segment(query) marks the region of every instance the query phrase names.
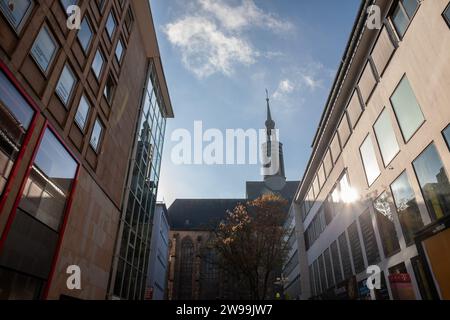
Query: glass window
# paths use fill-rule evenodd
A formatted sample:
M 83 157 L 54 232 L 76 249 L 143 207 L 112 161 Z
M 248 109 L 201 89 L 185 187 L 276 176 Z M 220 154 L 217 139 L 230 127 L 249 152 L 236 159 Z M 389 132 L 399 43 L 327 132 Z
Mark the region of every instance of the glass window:
M 106 24 L 106 28 L 109 38 L 112 39 L 116 26 L 116 20 L 114 15 L 112 11 L 111 11 L 108 16 L 108 18 Z
M 115 88 L 116 87 L 114 82 L 111 76 L 108 76 L 104 89 L 104 95 L 108 102 L 111 103 L 112 103 L 112 99 L 114 94 Z
M 76 174 L 77 164 L 73 158 L 61 144 L 50 130 L 47 128 L 36 156 L 30 175 L 24 189 L 22 199 L 18 206 L 26 212 L 55 230 L 59 230 L 68 197 Z
M 362 108 L 357 91 L 356 89 L 353 93 L 352 97 L 347 108 L 347 113 L 349 117 L 350 123 L 350 124 L 354 129 L 362 113 Z
M 14 164 L 17 159 L 19 153 L 25 136 L 35 113 L 32 108 L 4 73 L 0 69 L 0 194 L 1 196 L 12 170 Z
M 348 231 L 349 241 L 350 245 L 353 259 L 353 263 L 355 270 L 356 274 L 361 272 L 365 269 L 364 262 L 361 245 L 358 233 L 357 224 L 356 220 L 348 227 Z
M 73 5 L 76 5 L 77 4 L 77 0 L 60 0 L 60 2 L 66 12 L 67 8 Z
M 343 279 L 341 267 L 340 257 L 339 254 L 337 241 L 334 241 L 331 245 L 331 252 L 333 267 L 335 281 L 336 283 L 340 283 Z
M 392 124 L 389 112 L 387 109 L 384 109 L 374 125 L 374 130 L 378 143 L 384 164 L 386 167 L 399 152 L 399 147 Z
M 331 143 L 330 147 L 331 153 L 333 160 L 334 163 L 336 163 L 341 152 L 341 149 L 339 141 L 338 134 L 336 133 Z
M 99 51 L 101 50 L 97 50 L 92 65 L 92 69 L 98 80 L 100 77 L 104 61 L 103 54 Z
M 376 44 L 372 52 L 371 56 L 375 66 L 380 76 L 382 75 L 391 57 L 395 50 L 395 46 L 392 42 L 387 30 L 384 26 L 379 36 Z
M 391 19 L 396 31 L 399 36 L 400 39 L 402 39 L 404 35 L 409 24 L 409 19 L 405 12 L 400 3 L 399 3 L 394 12 Z
M 447 174 L 434 144 L 430 144 L 413 163 L 414 168 L 421 188 L 426 205 L 431 215 L 432 219 L 438 219 L 450 214 L 450 186 Z
M 341 256 L 344 274 L 344 279 L 346 279 L 350 278 L 353 274 L 348 246 L 348 242 L 344 231 L 338 238 Z
M 328 287 L 334 286 L 335 282 L 333 276 L 333 272 L 331 264 L 330 255 L 330 250 L 327 248 L 324 252 L 323 254 L 324 258 L 326 273 L 327 278 L 328 282 Z
M 324 159 L 324 164 L 325 174 L 327 178 L 331 172 L 331 171 L 333 167 L 333 162 L 331 156 L 331 151 L 329 150 L 328 149 Z
M 408 178 L 407 173 L 403 172 L 391 185 L 391 188 L 399 219 L 405 239 L 406 244 L 409 245 L 414 242 L 414 234 L 423 228 L 424 225 L 422 220 L 413 189 L 411 187 Z
M 103 126 L 100 121 L 99 119 L 96 119 L 93 130 L 91 135 L 90 144 L 95 151 L 98 151 L 99 146 L 101 138 L 102 138 L 103 130 Z
M 383 192 L 374 202 L 374 206 L 376 219 L 381 240 L 384 253 L 386 257 L 389 257 L 396 253 L 400 250 L 400 247 L 395 227 L 394 221 L 394 217 L 392 213 L 387 193 Z
M 323 255 L 324 254 L 320 255 L 318 259 L 319 263 L 320 276 L 322 285 L 322 291 L 324 291 L 328 288 L 325 269 Z
M 367 63 L 364 70 L 358 83 L 359 88 L 364 102 L 367 103 L 376 85 L 377 81 L 373 72 L 371 66 L 369 62 L 367 62 Z
M 401 0 L 401 4 L 402 3 L 405 10 L 410 19 L 412 19 L 418 7 L 418 0 Z
M 363 165 L 367 180 L 369 186 L 371 186 L 381 173 L 377 161 L 375 152 L 370 134 L 364 141 L 360 148 L 360 152 L 363 164 Z
M 450 151 L 450 124 L 445 130 L 444 128 L 443 135 L 444 137 L 446 142 L 449 149 Z
M 450 3 L 445 10 L 444 9 L 443 16 L 445 20 L 449 26 L 450 28 Z
M 60 98 L 64 105 L 67 106 L 67 102 L 68 103 L 74 87 L 76 79 L 71 69 L 68 64 L 66 64 L 63 69 L 56 87 L 55 91 Z
M 368 262 L 368 265 L 373 265 L 379 262 L 380 260 L 379 252 L 377 244 L 374 230 L 370 213 L 370 210 L 367 210 L 359 216 L 359 221 L 365 249 Z
M 119 40 L 116 47 L 115 53 L 116 59 L 120 64 L 123 56 L 123 44 L 121 39 L 119 39 Z
M 408 141 L 418 129 L 425 120 L 420 106 L 417 101 L 413 91 L 409 82 L 405 75 L 401 81 L 395 91 L 391 98 L 391 102 L 394 110 L 405 141 Z
M 193 274 L 194 254 L 194 248 L 192 240 L 186 236 L 181 242 L 180 270 L 179 279 L 179 284 L 180 284 L 178 296 L 179 299 L 192 299 L 192 278 Z
M 320 192 L 320 189 L 318 180 L 317 176 L 316 176 L 313 182 L 313 186 L 314 190 L 315 198 L 317 198 Z
M 58 46 L 56 42 L 50 32 L 45 25 L 40 31 L 31 49 L 31 54 L 34 59 L 40 68 L 46 74 L 56 54 Z
M 80 100 L 80 101 L 77 112 L 75 116 L 75 121 L 82 131 L 84 131 L 86 126 L 87 118 L 89 114 L 90 106 L 87 100 L 84 95 L 83 95 Z
M 33 7 L 34 3 L 32 0 L 17 0 L 13 1 L 7 0 L 0 0 L 0 9 L 3 14 L 9 23 L 18 34 L 22 28 L 24 23 L 28 17 Z
M 0 300 L 38 300 L 43 286 L 43 281 L 41 280 L 12 271 L 0 267 L 0 288 L 8 288 L 8 290 L 3 290 L 0 294 Z
M 312 263 L 309 267 L 309 276 L 311 288 L 311 292 L 312 296 L 315 296 L 316 294 L 316 290 L 314 278 L 314 272 L 313 265 Z
M 78 32 L 77 37 L 81 44 L 82 48 L 85 53 L 88 51 L 92 38 L 93 34 L 91 26 L 88 18 L 85 16 L 82 21 Z
M 342 146 L 344 147 L 350 136 L 351 132 L 351 131 L 347 118 L 346 114 L 345 113 L 339 125 L 338 130 L 339 135 Z
M 323 162 L 319 168 L 318 173 L 318 175 L 320 187 L 321 189 L 323 185 L 324 185 L 326 180 L 325 176 L 325 172 Z
M 316 289 L 316 293 L 317 295 L 321 294 L 323 290 L 322 289 L 322 285 L 320 276 L 319 272 L 319 268 L 318 259 L 316 259 L 314 263 L 314 271 L 315 279 Z
M 423 300 L 433 300 L 433 294 L 431 290 L 431 286 L 426 275 L 425 267 L 422 261 L 419 256 L 418 256 L 411 258 L 411 262 L 417 282 L 421 296 Z

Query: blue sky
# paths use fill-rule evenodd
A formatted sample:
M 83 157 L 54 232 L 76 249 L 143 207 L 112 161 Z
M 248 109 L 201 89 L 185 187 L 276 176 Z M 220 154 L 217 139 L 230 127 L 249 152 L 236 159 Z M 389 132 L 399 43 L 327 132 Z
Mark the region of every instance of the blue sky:
M 175 198 L 245 198 L 245 180 L 261 180 L 259 165 L 175 165 L 171 159 L 172 148 L 178 143 L 170 140 L 173 130 L 183 128 L 193 132 L 194 121 L 202 120 L 204 129 L 215 128 L 220 130 L 240 128 L 263 129 L 265 118 L 265 87 L 270 91 L 272 114 L 284 145 L 285 170 L 288 180 L 299 180 L 302 176 L 311 152 L 311 143 L 353 24 L 360 1 L 356 0 L 336 1 L 331 0 L 150 0 L 166 77 L 176 118 L 168 119 L 158 198 L 170 205 Z

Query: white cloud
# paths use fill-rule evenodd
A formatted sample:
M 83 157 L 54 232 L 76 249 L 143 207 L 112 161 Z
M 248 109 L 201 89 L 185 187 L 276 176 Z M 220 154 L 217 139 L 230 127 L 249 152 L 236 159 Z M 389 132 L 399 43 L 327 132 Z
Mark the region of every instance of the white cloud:
M 239 30 L 253 26 L 256 26 L 280 32 L 292 30 L 293 26 L 290 22 L 283 21 L 272 14 L 266 13 L 261 9 L 257 7 L 253 0 L 243 0 L 241 5 L 235 6 L 231 6 L 227 4 L 222 0 L 199 0 L 200 3 L 203 10 L 215 16 L 220 22 L 222 26 L 228 30 Z
M 188 14 L 164 26 L 164 31 L 172 45 L 180 49 L 183 65 L 201 79 L 216 73 L 231 75 L 238 65 L 248 66 L 255 63 L 261 55 L 267 58 L 277 57 L 280 53 L 272 52 L 265 54 L 259 53 L 248 39 L 242 35 L 243 31 L 252 28 L 264 28 L 276 32 L 284 32 L 293 28 L 291 23 L 278 19 L 275 15 L 265 12 L 256 6 L 253 0 L 243 0 L 238 6 L 231 6 L 223 0 L 197 0 L 189 10 Z
M 182 61 L 186 67 L 200 78 L 206 77 L 218 72 L 229 75 L 233 72 L 233 68 L 235 64 L 241 64 L 248 65 L 254 63 L 257 55 L 249 43 L 239 37 L 227 35 L 220 31 L 214 23 L 206 18 L 200 17 L 190 16 L 169 24 L 164 28 L 170 42 L 181 49 Z
M 273 97 L 275 99 L 279 100 L 283 100 L 286 96 L 287 95 L 294 91 L 295 87 L 291 80 L 287 79 L 281 80 L 276 91 L 274 92 Z

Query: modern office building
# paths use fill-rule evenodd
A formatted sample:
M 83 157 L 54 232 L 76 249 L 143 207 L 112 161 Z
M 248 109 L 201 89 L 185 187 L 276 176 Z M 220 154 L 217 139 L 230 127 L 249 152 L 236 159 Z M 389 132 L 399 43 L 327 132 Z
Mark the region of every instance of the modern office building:
M 157 203 L 155 210 L 151 235 L 150 252 L 148 270 L 148 286 L 147 299 L 157 300 L 161 300 L 165 299 L 167 290 L 167 280 L 169 268 L 169 230 L 170 232 L 168 218 L 167 209 L 164 203 Z
M 301 299 L 450 299 L 450 254 L 448 250 L 450 239 L 450 187 L 448 178 L 450 167 L 450 93 L 448 89 L 450 85 L 450 9 L 448 0 L 373 0 L 362 1 L 359 12 L 312 144 L 312 153 L 291 209 L 295 215 L 300 271 Z M 379 266 L 381 272 L 380 289 L 370 290 L 366 284 L 367 268 L 373 265 Z M 368 21 L 368 12 L 378 12 L 372 5 L 379 6 L 381 15 L 381 28 L 373 28 L 373 14 Z
M 1 0 L 0 5 L 0 266 L 0 299 L 57 299 L 61 298 L 100 299 L 107 297 L 109 280 L 118 233 L 122 221 L 126 221 L 125 206 L 133 196 L 129 168 L 135 163 L 142 129 L 140 125 L 151 114 L 151 124 L 157 124 L 158 130 L 150 125 L 152 139 L 147 139 L 149 132 L 141 134 L 145 139 L 142 158 L 153 165 L 138 182 L 144 181 L 153 187 L 143 191 L 151 203 L 155 197 L 165 118 L 173 116 L 167 87 L 162 67 L 148 1 L 133 0 L 95 1 Z M 68 29 L 66 8 L 72 4 L 78 5 L 81 13 L 80 29 Z M 68 266 L 78 266 L 80 271 L 80 288 L 68 288 Z M 129 225 L 135 234 L 148 227 L 148 215 Z M 136 271 L 147 270 L 137 258 L 132 273 L 125 269 L 128 278 L 141 279 Z M 151 95 L 151 112 L 147 112 L 147 93 Z M 151 204 L 145 204 L 141 211 L 150 212 Z

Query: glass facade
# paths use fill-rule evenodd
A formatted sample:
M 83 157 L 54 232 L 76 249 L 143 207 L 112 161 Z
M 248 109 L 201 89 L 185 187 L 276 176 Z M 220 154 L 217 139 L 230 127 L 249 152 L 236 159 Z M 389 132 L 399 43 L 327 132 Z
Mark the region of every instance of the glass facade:
M 140 121 L 137 131 L 137 145 L 130 169 L 132 171 L 131 182 L 128 189 L 128 201 L 125 213 L 121 222 L 123 226 L 123 233 L 120 245 L 119 259 L 114 288 L 114 295 L 123 299 L 143 299 L 146 286 L 149 252 L 150 248 L 152 219 L 156 203 L 157 192 L 166 121 L 164 116 L 161 95 L 157 86 L 156 73 L 152 62 L 149 67 L 149 74 L 147 84 L 142 101 L 143 102 Z
M 2 195 L 6 184 L 16 161 L 25 137 L 35 113 L 33 109 L 27 102 L 2 70 L 0 72 L 0 196 Z
M 413 163 L 414 168 L 422 191 L 425 202 L 432 219 L 435 220 L 450 214 L 450 186 L 447 173 L 444 167 L 441 159 L 434 144 L 430 144 Z
M 407 245 L 414 243 L 414 234 L 424 227 L 420 212 L 415 196 L 414 192 L 409 182 L 408 177 L 406 172 L 403 172 L 399 178 L 397 178 L 391 186 L 391 188 L 399 219 L 405 239 Z
M 389 257 L 398 252 L 400 249 L 399 241 L 397 235 L 394 222 L 394 216 L 392 212 L 387 193 L 383 192 L 374 202 L 374 206 L 377 223 L 379 232 L 385 257 Z
M 77 173 L 78 164 L 72 157 L 51 131 L 47 128 L 42 139 L 29 175 L 26 181 L 15 216 L 0 255 L 0 288 L 4 289 L 5 299 L 28 299 L 39 298 L 43 288 L 49 276 L 59 237 L 63 220 L 67 210 L 67 204 L 72 192 L 73 183 Z

